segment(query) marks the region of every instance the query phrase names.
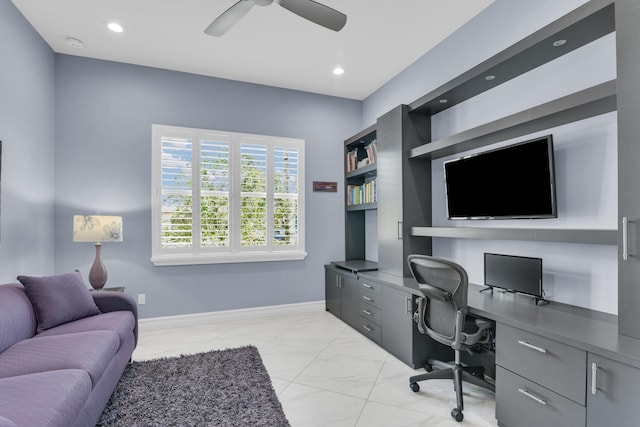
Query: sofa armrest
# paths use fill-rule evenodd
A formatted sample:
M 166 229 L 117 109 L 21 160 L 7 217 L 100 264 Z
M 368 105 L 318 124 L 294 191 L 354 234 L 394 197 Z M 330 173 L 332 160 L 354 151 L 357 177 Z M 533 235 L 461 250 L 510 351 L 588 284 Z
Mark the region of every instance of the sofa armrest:
M 17 425 L 15 423 L 8 419 L 2 416 L 0 416 L 0 427 L 17 427 Z
M 104 313 L 115 311 L 130 311 L 134 315 L 135 321 L 134 334 L 136 345 L 138 338 L 138 312 L 137 305 L 133 297 L 123 292 L 105 291 L 98 291 L 90 293 L 101 312 Z

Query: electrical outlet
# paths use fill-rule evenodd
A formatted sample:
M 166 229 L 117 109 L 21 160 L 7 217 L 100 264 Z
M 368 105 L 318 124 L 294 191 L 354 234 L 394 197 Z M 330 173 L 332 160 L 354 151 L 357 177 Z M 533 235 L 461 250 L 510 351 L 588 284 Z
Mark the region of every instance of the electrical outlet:
M 139 305 L 143 305 L 146 304 L 146 294 L 142 293 L 143 294 L 138 294 L 138 303 Z

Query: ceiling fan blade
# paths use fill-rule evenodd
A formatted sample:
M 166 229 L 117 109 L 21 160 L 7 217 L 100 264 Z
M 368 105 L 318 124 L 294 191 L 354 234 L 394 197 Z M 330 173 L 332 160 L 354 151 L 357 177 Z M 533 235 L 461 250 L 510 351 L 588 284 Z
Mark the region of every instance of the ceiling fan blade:
M 310 21 L 334 31 L 340 31 L 346 23 L 347 18 L 346 15 L 325 5 L 316 2 L 312 0 L 279 0 L 279 4 L 286 9 Z
M 255 4 L 253 0 L 240 0 L 225 11 L 208 26 L 204 31 L 206 34 L 219 37 L 225 33 L 247 14 Z

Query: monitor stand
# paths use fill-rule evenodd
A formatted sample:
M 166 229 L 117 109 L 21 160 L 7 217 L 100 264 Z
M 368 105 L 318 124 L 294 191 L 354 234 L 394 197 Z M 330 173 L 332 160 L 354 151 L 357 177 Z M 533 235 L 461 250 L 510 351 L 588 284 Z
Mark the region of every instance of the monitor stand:
M 550 302 L 542 297 L 533 295 L 525 294 L 520 294 L 523 295 L 529 296 L 535 299 L 534 300 L 535 305 L 545 305 L 549 303 Z M 483 285 L 486 287 L 478 291 L 481 293 L 487 291 L 491 291 L 489 292 L 493 293 L 494 287 L 493 286 Z M 510 293 L 517 294 L 518 292 L 512 290 L 499 288 L 500 291 L 506 293 Z

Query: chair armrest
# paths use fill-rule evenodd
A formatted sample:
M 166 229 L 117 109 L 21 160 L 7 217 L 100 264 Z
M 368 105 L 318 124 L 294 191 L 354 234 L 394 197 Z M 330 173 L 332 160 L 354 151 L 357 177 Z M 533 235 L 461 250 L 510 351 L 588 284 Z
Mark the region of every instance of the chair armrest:
M 475 323 L 478 328 L 478 331 L 472 334 L 464 334 L 466 338 L 464 342 L 467 346 L 472 346 L 479 343 L 483 344 L 487 342 L 490 338 L 490 334 L 485 331 L 491 330 L 495 327 L 493 322 L 487 320 L 481 319 L 475 319 Z
M 134 333 L 136 345 L 138 338 L 138 312 L 137 305 L 133 297 L 123 292 L 101 291 L 93 292 L 91 294 L 96 304 L 102 313 L 117 311 L 130 311 L 134 315 L 135 321 Z
M 424 293 L 429 298 L 441 301 L 452 301 L 452 294 L 448 292 L 442 290 L 428 284 L 420 283 L 419 286 L 420 291 Z

